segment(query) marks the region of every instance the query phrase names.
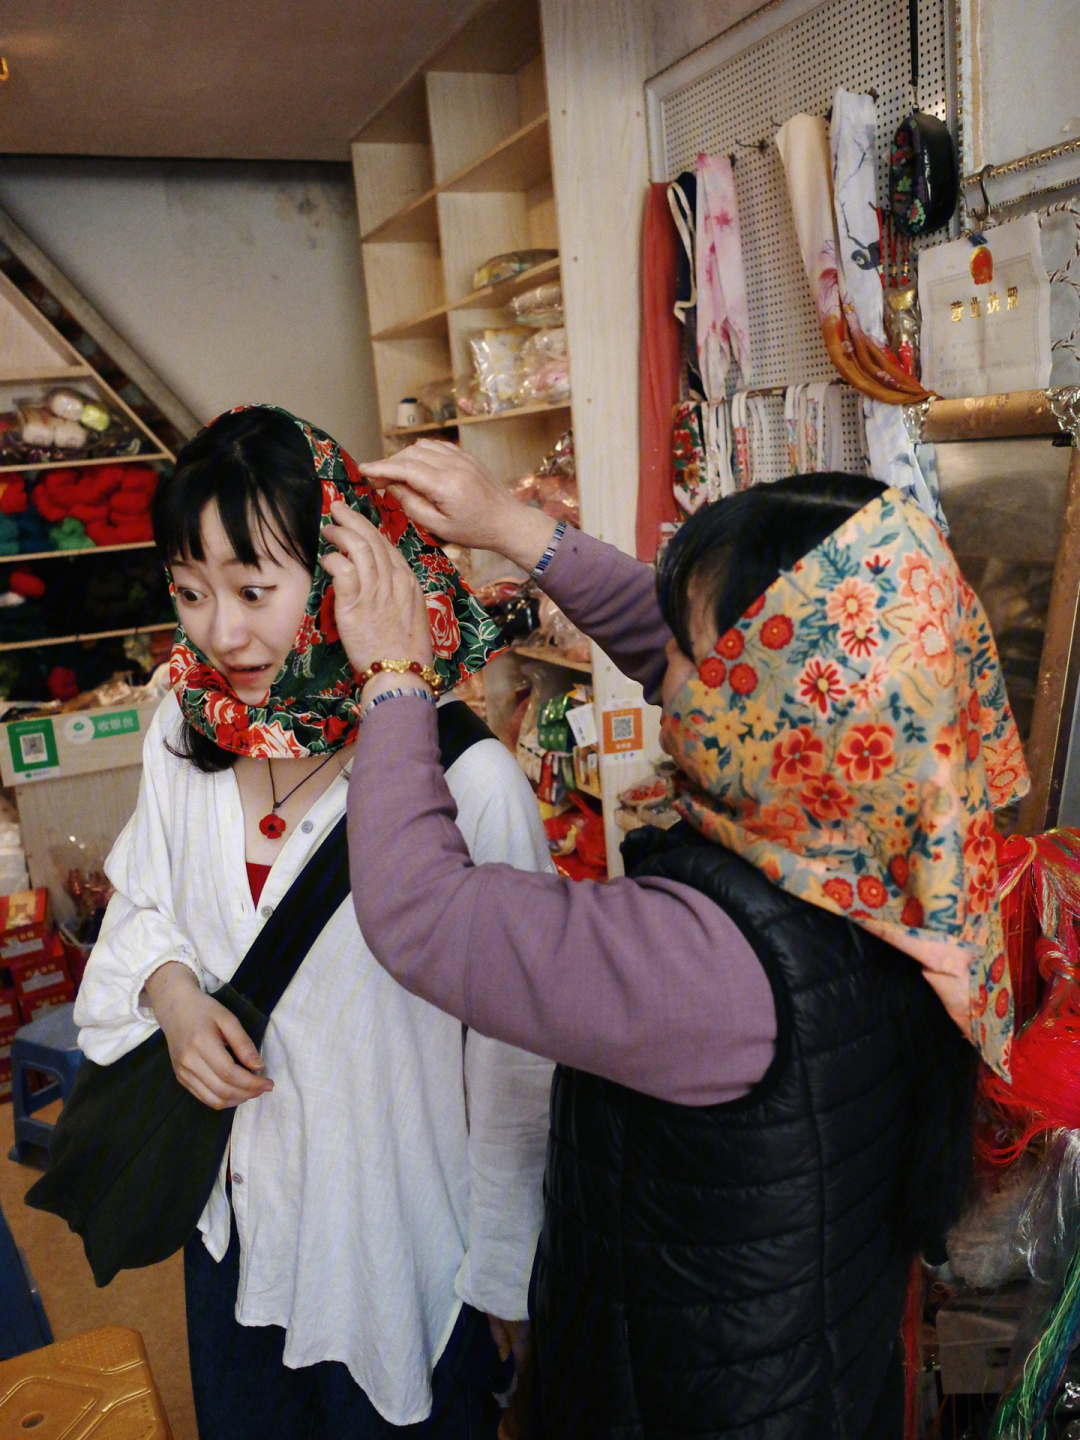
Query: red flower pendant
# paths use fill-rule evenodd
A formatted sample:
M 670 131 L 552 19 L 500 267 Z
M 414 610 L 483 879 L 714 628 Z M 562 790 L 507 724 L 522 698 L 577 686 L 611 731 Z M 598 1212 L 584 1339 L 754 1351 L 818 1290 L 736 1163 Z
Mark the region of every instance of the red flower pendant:
M 268 839 L 277 840 L 284 834 L 287 827 L 285 821 L 275 813 L 271 813 L 264 816 L 259 822 L 259 829 Z

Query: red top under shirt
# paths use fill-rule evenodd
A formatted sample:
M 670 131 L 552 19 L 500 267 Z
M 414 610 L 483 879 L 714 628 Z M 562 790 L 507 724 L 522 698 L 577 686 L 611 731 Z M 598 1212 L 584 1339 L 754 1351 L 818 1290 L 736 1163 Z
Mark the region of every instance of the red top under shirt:
M 250 890 L 254 904 L 258 905 L 265 883 L 272 866 L 263 864 L 254 864 L 247 861 L 246 866 Z

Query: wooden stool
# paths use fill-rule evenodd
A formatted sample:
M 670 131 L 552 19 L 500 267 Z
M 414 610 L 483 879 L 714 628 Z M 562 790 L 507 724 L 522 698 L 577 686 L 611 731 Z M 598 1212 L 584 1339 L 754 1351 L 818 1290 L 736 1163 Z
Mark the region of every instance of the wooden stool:
M 94 1440 L 171 1440 L 171 1431 L 148 1364 L 141 1334 L 126 1328 L 104 1327 L 0 1363 L 0 1440 L 80 1440 L 92 1434 Z

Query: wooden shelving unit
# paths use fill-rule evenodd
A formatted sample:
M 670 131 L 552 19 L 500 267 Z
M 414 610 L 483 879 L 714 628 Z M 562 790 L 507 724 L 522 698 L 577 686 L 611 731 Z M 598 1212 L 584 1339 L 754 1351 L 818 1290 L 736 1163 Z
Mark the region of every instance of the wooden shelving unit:
M 493 0 L 356 138 L 352 151 L 384 447 L 387 455 L 426 434 L 451 437 L 507 484 L 531 472 L 571 424 L 570 405 L 530 405 L 402 430 L 396 423 L 397 403 L 432 382 L 468 378 L 473 370 L 469 339 L 475 332 L 512 324 L 505 308 L 513 297 L 562 275 L 558 254 L 512 278 L 474 291 L 471 282 L 479 265 L 510 250 L 560 250 L 551 157 L 551 132 L 538 0 Z M 520 660 L 527 659 L 586 676 L 592 667 L 528 646 L 496 659 L 485 672 L 488 718 L 497 734 L 505 732 L 520 679 Z M 500 557 L 474 551 L 472 580 L 477 585 L 513 570 Z
M 504 308 L 515 295 L 560 276 L 559 259 L 548 260 L 511 279 L 473 292 L 471 279 L 479 266 L 494 256 L 512 250 L 559 250 L 551 160 L 547 96 L 537 0 L 496 0 L 355 138 L 353 160 L 380 409 L 386 454 L 425 434 L 451 435 L 507 482 L 531 471 L 569 424 L 569 406 L 535 405 L 403 430 L 395 424 L 398 402 L 429 383 L 472 374 L 470 336 L 478 330 L 510 323 Z M 479 584 L 505 564 L 480 556 Z
M 0 653 L 27 649 L 48 647 L 72 643 L 85 643 L 108 639 L 160 632 L 175 629 L 175 620 L 147 625 L 56 637 L 38 638 L 23 641 L 0 643 Z
M 85 458 L 74 455 L 34 462 L 0 461 L 0 480 L 11 474 L 39 475 L 44 472 L 112 465 L 172 462 L 175 456 L 107 381 L 28 299 L 4 272 L 0 275 L 0 408 L 7 409 L 23 392 L 36 399 L 58 383 L 73 384 L 100 400 L 127 425 L 130 435 L 137 439 L 141 453 Z M 94 642 L 172 628 L 173 621 L 0 642 L 0 653 L 52 648 L 66 644 Z M 22 563 L 65 560 L 78 564 L 87 556 L 153 549 L 152 542 L 132 542 L 108 547 L 89 545 L 76 549 L 27 552 L 0 556 L 0 565 L 13 566 Z M 81 617 L 74 613 L 67 618 L 69 626 Z

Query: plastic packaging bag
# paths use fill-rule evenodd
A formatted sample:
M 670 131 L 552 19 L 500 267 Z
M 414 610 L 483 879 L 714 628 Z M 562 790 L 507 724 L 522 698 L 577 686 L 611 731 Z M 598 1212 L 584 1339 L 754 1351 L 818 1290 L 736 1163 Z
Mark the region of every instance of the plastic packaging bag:
M 517 404 L 522 405 L 564 405 L 570 398 L 570 359 L 566 349 L 566 330 L 561 325 L 538 331 L 525 342 L 521 349 L 518 360 L 521 379 L 517 394 Z
M 470 345 L 480 395 L 485 403 L 483 409 L 472 413 L 496 413 L 521 403 L 519 398 L 522 382 L 520 359 L 526 337 L 520 329 L 488 329 L 470 338 Z
M 534 266 L 557 257 L 558 251 L 547 249 L 537 249 L 508 252 L 496 256 L 485 262 L 474 272 L 472 285 L 474 291 L 513 277 Z
M 457 416 L 457 390 L 453 377 L 448 376 L 419 387 L 416 392 L 416 397 L 435 423 L 449 422 Z
M 576 477 L 556 471 L 552 473 L 539 473 L 522 477 L 512 486 L 512 493 L 520 502 L 541 510 L 552 518 L 580 528 L 580 507 Z
M 561 327 L 564 322 L 564 316 L 561 283 L 554 282 L 540 285 L 511 299 L 509 307 L 519 324 L 537 327 Z

